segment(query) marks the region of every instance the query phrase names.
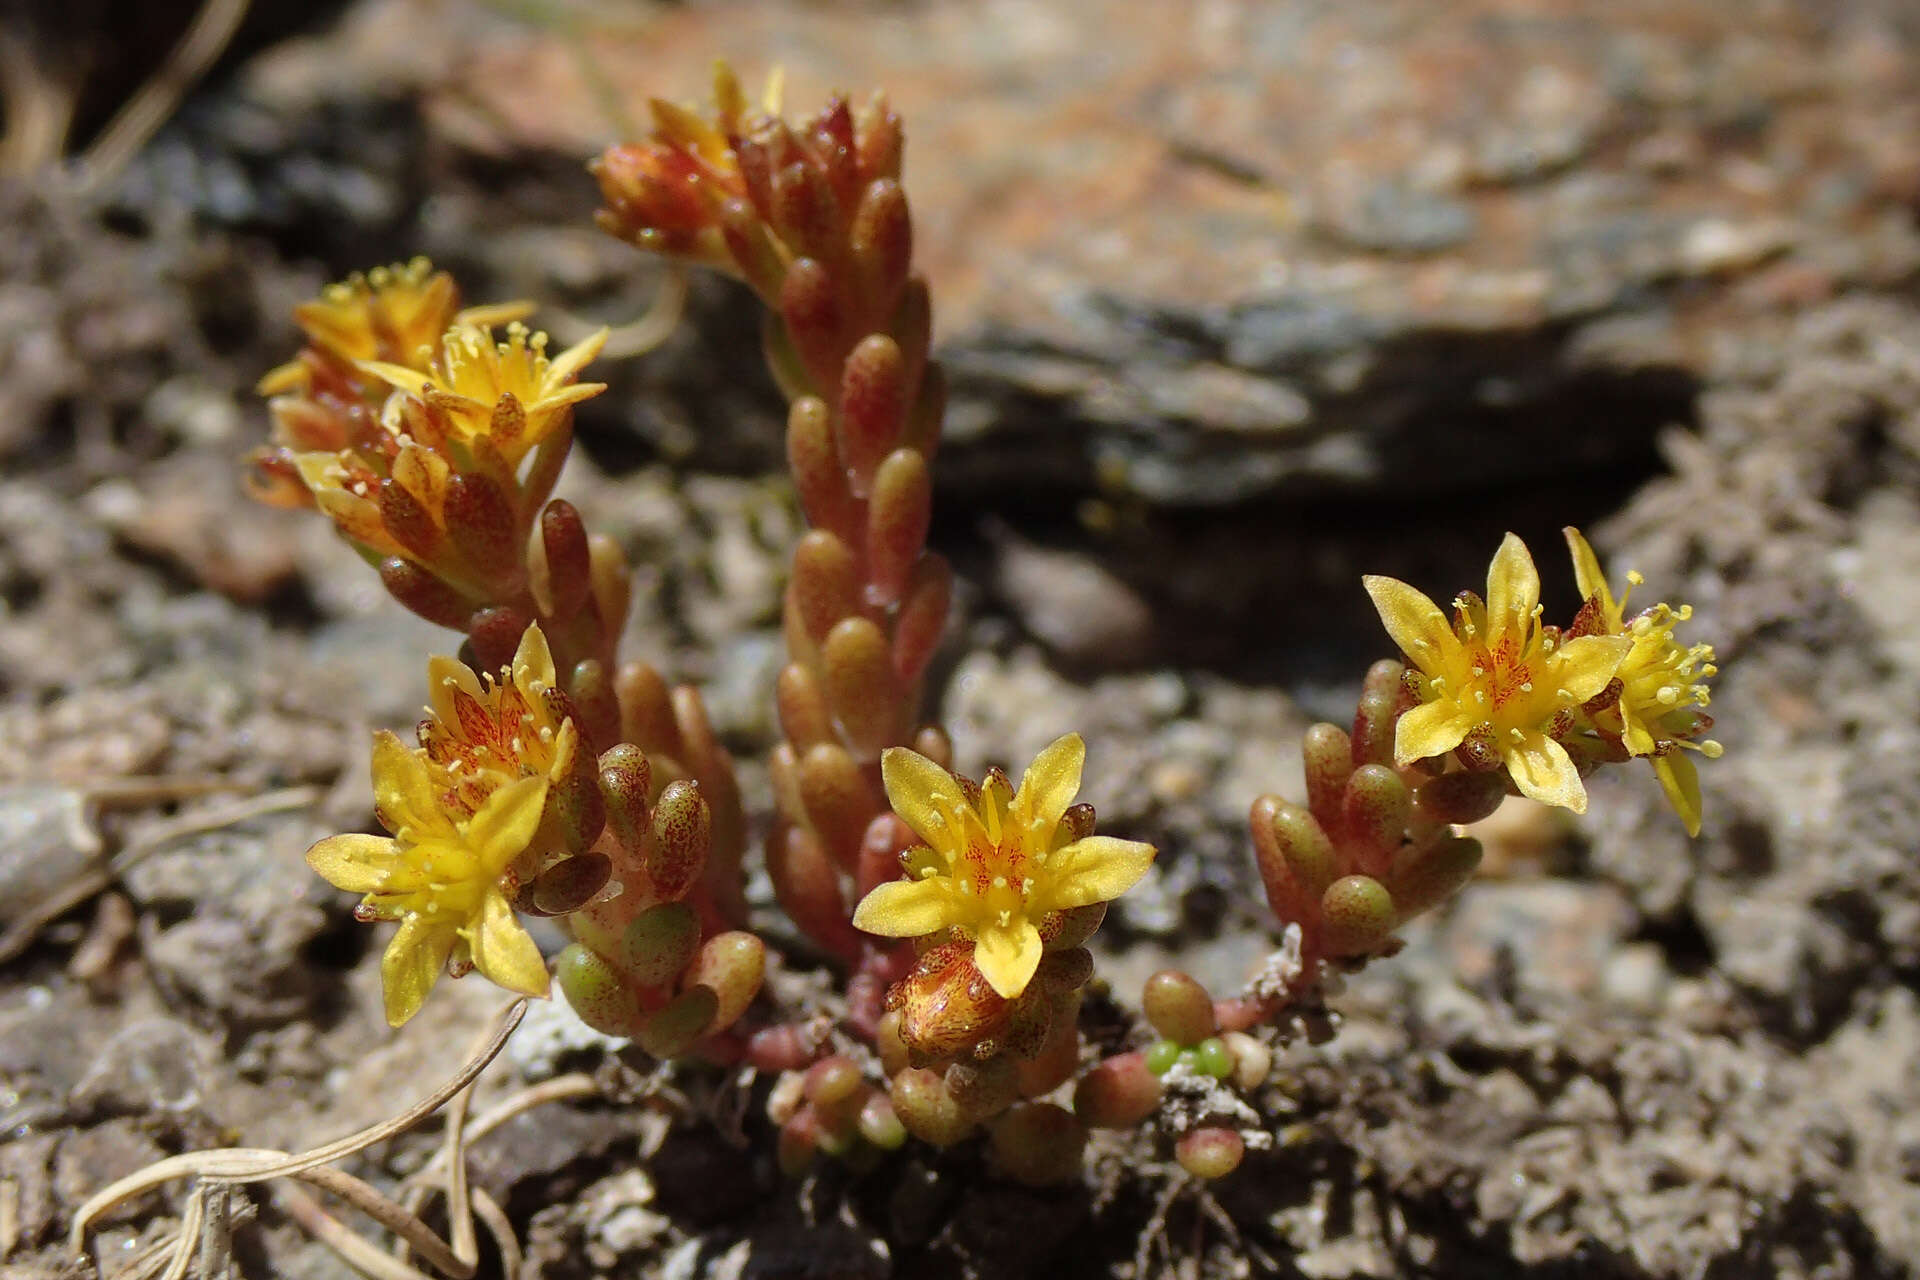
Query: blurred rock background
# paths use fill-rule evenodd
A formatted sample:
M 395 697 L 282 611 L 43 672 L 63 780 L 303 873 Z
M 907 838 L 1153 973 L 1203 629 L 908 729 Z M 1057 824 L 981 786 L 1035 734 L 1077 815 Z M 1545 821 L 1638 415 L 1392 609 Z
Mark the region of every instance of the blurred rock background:
M 1165 1176 L 1135 1159 L 1099 1164 L 1094 1194 L 1046 1199 L 984 1181 L 963 1162 L 910 1161 L 888 1191 L 836 1185 L 801 1197 L 697 1120 L 662 1133 L 559 1109 L 486 1170 L 543 1276 L 745 1274 L 1113 1274 L 1183 1255 L 1208 1276 L 1909 1276 L 1920 1266 L 1920 870 L 1920 228 L 1920 13 L 1895 1 L 1517 0 L 959 2 L 476 0 L 228 3 L 234 33 L 138 150 L 100 164 L 115 118 L 203 11 L 190 4 L 12 3 L 0 25 L 6 98 L 0 251 L 0 920 L 0 1264 L 60 1276 L 64 1214 L 108 1178 L 231 1128 L 262 1144 L 327 1137 L 405 1105 L 491 1007 L 470 983 L 398 1038 L 376 1025 L 372 936 L 299 861 L 313 837 L 367 822 L 366 729 L 411 722 L 436 631 L 389 604 L 324 527 L 246 503 L 232 461 L 265 432 L 251 383 L 295 346 L 290 306 L 348 271 L 425 252 L 479 298 L 531 297 L 556 337 L 641 315 L 665 283 L 659 268 L 593 230 L 584 158 L 631 131 L 649 95 L 698 98 L 715 55 L 755 82 L 783 65 L 790 104 L 883 84 L 908 121 L 907 182 L 954 393 L 935 536 L 966 581 L 935 695 L 967 765 L 1017 760 L 1068 727 L 1094 745 L 1088 790 L 1107 826 L 1162 843 L 1161 871 L 1123 906 L 1104 969 L 1124 991 L 1172 954 L 1226 989 L 1270 943 L 1244 850 L 1244 808 L 1262 790 L 1298 791 L 1297 732 L 1314 715 L 1343 717 L 1361 670 L 1386 647 L 1356 579 L 1387 571 L 1438 593 L 1476 585 L 1503 529 L 1528 538 L 1557 613 L 1574 605 L 1558 527 L 1587 526 L 1616 573 L 1636 566 L 1722 655 L 1704 837 L 1689 843 L 1643 772 L 1605 779 L 1577 825 L 1522 809 L 1495 817 L 1490 872 L 1401 956 L 1352 984 L 1334 1044 L 1292 1049 L 1264 1105 L 1285 1140 L 1222 1190 L 1223 1218 L 1178 1201 L 1165 1239 L 1141 1238 Z M 767 744 L 784 552 L 797 530 L 751 298 L 722 280 L 695 278 L 683 327 L 657 352 L 595 368 L 613 390 L 583 408 L 570 496 L 647 566 L 631 646 L 698 680 L 743 760 Z M 347 1274 L 270 1213 L 242 1267 L 279 1277 Z M 846 1208 L 840 1233 L 807 1233 L 819 1194 Z M 156 1230 L 151 1208 L 108 1231 L 106 1251 Z

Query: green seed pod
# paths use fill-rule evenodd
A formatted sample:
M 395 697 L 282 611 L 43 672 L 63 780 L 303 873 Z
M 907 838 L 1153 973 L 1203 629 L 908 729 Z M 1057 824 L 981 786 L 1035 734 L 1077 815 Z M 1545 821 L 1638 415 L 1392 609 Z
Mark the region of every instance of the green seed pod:
M 581 944 L 575 943 L 563 949 L 556 963 L 556 979 L 569 1004 L 587 1025 L 606 1034 L 633 1037 L 647 1019 L 623 975 L 603 957 Z
M 1165 1072 L 1152 1070 L 1144 1054 L 1135 1051 L 1108 1057 L 1090 1069 L 1076 1085 L 1073 1104 L 1075 1112 L 1086 1125 L 1099 1128 L 1133 1128 L 1143 1121 L 1159 1107 L 1163 1089 L 1159 1076 Z
M 1396 771 L 1387 765 L 1370 764 L 1357 767 L 1347 783 L 1342 809 L 1344 841 L 1341 849 L 1350 858 L 1350 869 L 1377 876 L 1384 875 L 1392 855 L 1402 843 L 1411 809 L 1411 796 Z
M 1396 926 L 1442 903 L 1454 894 L 1471 878 L 1481 859 L 1482 847 L 1479 841 L 1468 837 L 1443 836 L 1427 844 L 1407 847 L 1396 857 L 1391 879 L 1393 900 L 1398 912 Z
M 1233 1073 L 1235 1064 L 1234 1055 L 1221 1038 L 1209 1037 L 1194 1047 L 1199 1072 L 1217 1079 L 1225 1079 Z
M 652 842 L 647 850 L 646 871 L 651 882 L 662 897 L 673 901 L 685 896 L 698 881 L 710 850 L 712 821 L 710 812 L 696 782 L 676 780 L 663 790 L 652 812 Z
M 671 990 L 694 957 L 699 947 L 700 923 L 692 908 L 681 902 L 669 901 L 651 907 L 641 913 L 623 931 L 617 958 L 621 968 L 639 985 L 656 990 Z
M 1156 972 L 1143 984 L 1142 1011 L 1153 1028 L 1167 1040 L 1182 1046 L 1196 1045 L 1214 1035 L 1216 1029 L 1211 996 L 1200 983 L 1184 972 L 1170 969 Z
M 1422 782 L 1414 792 L 1415 810 L 1441 824 L 1470 824 L 1490 816 L 1508 794 L 1504 774 L 1464 771 L 1440 775 Z
M 874 474 L 867 533 L 868 579 L 879 603 L 891 605 L 902 599 L 926 540 L 933 501 L 928 461 L 916 449 L 900 448 L 887 455 Z
M 947 1147 L 966 1137 L 974 1127 L 974 1121 L 949 1093 L 941 1075 L 927 1068 L 909 1068 L 894 1075 L 890 1083 L 889 1099 L 897 1118 L 909 1133 L 937 1147 Z
M 1391 935 L 1396 917 L 1392 897 L 1379 881 L 1365 875 L 1350 875 L 1339 880 L 1329 887 L 1322 900 L 1324 938 L 1328 953 L 1336 957 L 1356 957 L 1370 954 L 1380 948 Z
M 764 980 L 766 947 L 755 934 L 736 930 L 715 934 L 702 944 L 684 978 L 686 985 L 701 985 L 712 989 L 719 1001 L 710 1027 L 712 1031 L 724 1030 L 738 1021 L 757 995 Z
M 1195 1177 L 1207 1180 L 1223 1178 L 1238 1168 L 1245 1154 L 1245 1142 L 1235 1130 L 1217 1127 L 1204 1127 L 1193 1130 L 1179 1139 L 1175 1148 L 1176 1159 L 1184 1170 Z
M 1054 1186 L 1074 1180 L 1080 1173 L 1088 1136 L 1086 1127 L 1072 1112 L 1048 1102 L 1022 1102 L 1008 1109 L 990 1128 L 989 1143 L 995 1164 L 1006 1175 L 1024 1185 L 1036 1187 Z
M 695 985 L 682 992 L 666 1005 L 652 1013 L 634 1038 L 642 1049 L 655 1058 L 666 1059 L 676 1057 L 687 1051 L 708 1029 L 718 1005 L 716 994 L 709 988 Z
M 1145 1066 L 1154 1076 L 1164 1076 L 1179 1060 L 1182 1048 L 1177 1042 L 1170 1040 L 1160 1040 L 1153 1044 L 1144 1055 Z
M 1351 738 L 1347 732 L 1332 724 L 1321 722 L 1308 727 L 1302 739 L 1302 754 L 1307 790 L 1309 810 L 1325 823 L 1337 823 L 1341 810 L 1341 801 L 1347 781 L 1355 766 Z

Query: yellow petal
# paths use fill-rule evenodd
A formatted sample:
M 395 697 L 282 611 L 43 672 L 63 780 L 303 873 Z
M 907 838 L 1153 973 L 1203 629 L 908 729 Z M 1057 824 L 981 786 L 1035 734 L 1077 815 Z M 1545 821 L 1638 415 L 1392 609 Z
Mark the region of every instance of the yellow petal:
M 1668 755 L 1652 759 L 1653 767 L 1669 801 L 1683 822 L 1690 837 L 1698 837 L 1701 828 L 1703 809 L 1697 771 L 1690 758 L 1680 751 L 1675 751 Z
M 1613 678 L 1632 649 L 1632 641 L 1624 636 L 1588 636 L 1565 642 L 1558 652 L 1553 678 L 1558 687 L 1566 691 L 1575 703 L 1583 703 L 1598 695 Z
M 390 839 L 362 834 L 343 834 L 324 839 L 316 843 L 307 851 L 306 862 L 317 874 L 338 888 L 354 893 L 369 893 L 385 888 L 396 859 L 396 843 Z
M 906 748 L 893 747 L 882 753 L 882 777 L 889 803 L 899 817 L 924 841 L 936 848 L 952 847 L 959 834 L 950 829 L 945 812 L 955 807 L 964 807 L 959 786 L 952 774 L 931 760 Z
M 1539 601 L 1540 582 L 1533 560 L 1523 541 L 1510 531 L 1505 536 L 1489 567 L 1487 604 L 1488 626 L 1495 634 L 1522 631 L 1531 619 Z
M 1013 799 L 1013 820 L 1039 840 L 1036 847 L 1043 848 L 1080 788 L 1086 751 L 1084 741 L 1078 733 L 1069 733 L 1057 739 L 1038 754 L 1029 766 Z
M 458 935 L 456 929 L 448 924 L 430 923 L 418 916 L 410 916 L 401 925 L 384 953 L 381 966 L 386 1017 L 391 1026 L 400 1026 L 416 1013 L 444 969 Z
M 545 776 L 529 776 L 500 786 L 489 795 L 466 825 L 465 834 L 468 842 L 480 859 L 488 876 L 497 876 L 530 844 L 538 828 L 549 783 Z
M 456 736 L 463 736 L 462 724 L 455 707 L 455 693 L 464 693 L 478 701 L 484 701 L 483 688 L 478 678 L 462 661 L 437 654 L 429 659 L 427 678 L 431 712 Z
M 1477 722 L 1476 717 L 1449 700 L 1424 704 L 1410 710 L 1401 717 L 1396 727 L 1395 746 L 1396 763 L 1403 766 L 1422 759 L 1442 755 L 1458 747 Z
M 469 944 L 473 965 L 481 974 L 505 989 L 532 996 L 545 997 L 549 990 L 549 977 L 545 962 L 536 944 L 519 922 L 505 896 L 496 890 L 485 894 L 478 920 L 465 934 Z
M 1366 575 L 1363 583 L 1387 632 L 1409 661 L 1428 675 L 1440 674 L 1451 656 L 1459 650 L 1459 644 L 1444 614 L 1429 598 L 1408 584 L 1394 578 L 1377 575 Z
M 877 886 L 864 897 L 856 909 L 852 922 L 855 928 L 879 936 L 901 938 L 921 937 L 955 924 L 951 890 L 938 878 L 919 881 L 892 881 Z
M 548 368 L 548 377 L 551 382 L 558 383 L 566 381 L 597 356 L 609 338 L 610 330 L 604 326 L 596 332 L 553 358 Z M 595 390 L 604 390 L 603 385 Z
M 976 935 L 974 963 L 997 993 L 1008 1000 L 1018 998 L 1030 983 L 1042 956 L 1042 943 L 1037 928 L 1030 922 L 1022 920 L 1009 926 L 994 925 L 980 930 Z
M 513 659 L 511 667 L 514 682 L 531 700 L 538 697 L 534 690 L 535 683 L 550 688 L 557 684 L 554 664 L 546 637 L 538 624 L 530 624 L 522 636 Z
M 390 731 L 381 730 L 375 734 L 372 758 L 372 770 L 376 809 L 382 823 L 397 835 L 406 827 L 416 840 L 452 832 L 452 823 L 440 809 L 438 796 L 422 753 L 409 749 Z
M 1603 615 L 1607 619 L 1610 629 L 1618 629 L 1619 620 L 1618 610 L 1596 556 L 1578 529 L 1571 525 L 1562 529 L 1573 561 L 1577 586 L 1583 600 L 1598 599 Z
M 1585 813 L 1587 796 L 1577 769 L 1563 747 L 1544 733 L 1534 731 L 1523 735 L 1522 739 L 1503 744 L 1503 759 L 1510 776 L 1522 794 L 1540 803 L 1569 809 L 1576 813 Z
M 1101 836 L 1089 836 L 1066 846 L 1050 855 L 1044 868 L 1040 870 L 1030 906 L 1033 913 L 1074 908 L 1114 900 L 1136 884 L 1146 874 L 1157 852 L 1151 844 Z
M 434 385 L 433 379 L 427 374 L 404 366 L 374 361 L 360 361 L 355 364 L 361 372 L 417 397 L 423 397 L 428 389 Z

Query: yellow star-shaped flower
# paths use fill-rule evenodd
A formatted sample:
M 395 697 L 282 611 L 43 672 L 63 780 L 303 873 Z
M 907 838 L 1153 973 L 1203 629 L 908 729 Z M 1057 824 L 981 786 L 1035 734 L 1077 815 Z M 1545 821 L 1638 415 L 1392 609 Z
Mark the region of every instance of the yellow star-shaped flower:
M 1066 814 L 1080 785 L 1086 747 L 1078 734 L 1068 734 L 1045 748 L 1028 768 L 1016 792 L 1003 776 L 992 777 L 971 797 L 974 788 L 929 759 L 902 747 L 882 753 L 883 782 L 892 808 L 924 843 L 903 856 L 909 878 L 877 886 L 858 906 L 853 921 L 856 928 L 886 937 L 919 937 L 947 930 L 975 942 L 974 963 L 999 995 L 1010 1000 L 1022 995 L 1039 965 L 1043 948 L 1039 923 L 1047 914 L 1115 899 L 1143 878 L 1157 851 L 1150 844 L 1077 833 Z
M 530 776 L 498 786 L 470 817 L 453 817 L 443 784 L 422 752 L 408 750 L 394 734 L 382 731 L 374 740 L 373 771 L 377 815 L 394 838 L 355 834 L 338 835 L 316 843 L 306 854 L 310 867 L 337 887 L 366 895 L 358 912 L 366 918 L 401 922 L 382 959 L 386 1019 L 397 1027 L 416 1013 L 442 971 L 475 969 L 506 989 L 544 997 L 549 979 L 541 953 L 515 917 L 503 879 L 510 864 L 527 848 L 539 824 L 548 786 L 546 776 Z
M 1539 577 L 1530 553 L 1518 536 L 1508 533 L 1491 561 L 1485 603 L 1468 593 L 1456 599 L 1452 624 L 1429 598 L 1404 582 L 1384 576 L 1368 576 L 1363 581 L 1387 630 L 1413 667 L 1420 703 L 1399 719 L 1394 754 L 1402 765 L 1454 751 L 1473 734 L 1482 734 L 1522 794 L 1543 803 L 1584 813 L 1587 793 L 1572 758 L 1550 732 L 1608 686 L 1632 646 L 1626 637 L 1592 636 L 1567 640 L 1540 626 Z

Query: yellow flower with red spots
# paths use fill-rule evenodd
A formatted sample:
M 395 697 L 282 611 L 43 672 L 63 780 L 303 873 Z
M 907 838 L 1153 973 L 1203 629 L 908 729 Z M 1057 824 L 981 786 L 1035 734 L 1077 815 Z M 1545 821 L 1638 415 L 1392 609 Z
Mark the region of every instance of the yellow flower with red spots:
M 1663 789 L 1691 836 L 1699 833 L 1703 809 L 1697 772 L 1685 750 L 1716 759 L 1723 751 L 1719 743 L 1699 737 L 1714 723 L 1704 710 L 1711 698 L 1705 681 L 1717 673 L 1710 644 L 1681 645 L 1674 637 L 1675 627 L 1692 619 L 1692 606 L 1660 603 L 1630 618 L 1624 612 L 1628 596 L 1644 579 L 1629 571 L 1627 589 L 1616 600 L 1590 546 L 1575 527 L 1564 529 L 1584 603 L 1570 634 L 1626 637 L 1632 645 L 1617 672 L 1619 697 L 1592 713 L 1595 730 L 1620 742 L 1631 756 L 1649 758 Z
M 1558 739 L 1572 730 L 1580 707 L 1606 689 L 1630 651 L 1631 640 L 1616 636 L 1565 637 L 1540 623 L 1539 578 L 1529 551 L 1517 536 L 1508 533 L 1490 565 L 1485 602 L 1468 592 L 1455 599 L 1452 622 L 1429 598 L 1404 582 L 1384 576 L 1366 576 L 1364 583 L 1387 630 L 1407 658 L 1419 704 L 1399 718 L 1394 755 L 1402 766 L 1463 747 L 1497 759 L 1522 794 L 1547 804 L 1585 812 L 1586 792 L 1577 766 Z
M 1068 734 L 1045 748 L 1029 766 L 1017 791 L 998 773 L 977 787 L 911 750 L 893 747 L 882 754 L 883 782 L 894 811 L 923 842 L 903 856 L 908 878 L 875 887 L 859 904 L 852 923 L 861 930 L 887 937 L 916 938 L 948 931 L 974 942 L 974 963 L 998 995 L 1012 1000 L 1024 993 L 1043 956 L 1042 921 L 1051 913 L 1113 900 L 1144 877 L 1157 851 L 1149 844 L 1087 834 L 1068 812 L 1081 781 L 1086 746 L 1078 734 Z
M 316 843 L 306 854 L 310 867 L 338 888 L 366 894 L 357 913 L 364 919 L 398 921 L 400 926 L 382 957 L 386 1019 L 396 1027 L 414 1016 L 442 972 L 461 974 L 473 968 L 506 989 L 542 997 L 548 992 L 548 974 L 539 950 L 516 919 L 509 897 L 508 868 L 528 847 L 539 826 L 548 787 L 545 776 L 527 776 L 496 787 L 469 816 L 447 801 L 444 782 L 424 752 L 408 749 L 394 734 L 385 731 L 376 736 L 372 768 L 378 818 L 392 838 L 358 834 L 337 835 Z

